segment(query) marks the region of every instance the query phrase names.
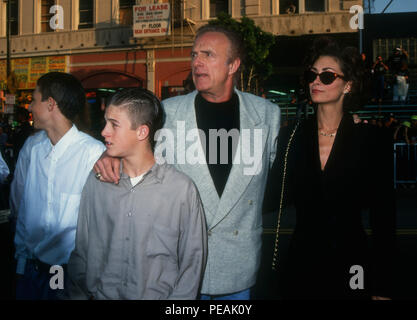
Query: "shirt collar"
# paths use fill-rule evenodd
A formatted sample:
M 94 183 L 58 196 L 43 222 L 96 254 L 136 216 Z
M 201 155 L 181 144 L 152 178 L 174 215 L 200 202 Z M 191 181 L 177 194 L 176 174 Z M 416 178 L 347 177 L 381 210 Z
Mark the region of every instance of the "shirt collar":
M 52 144 L 49 138 L 47 139 L 48 141 L 48 146 L 49 150 L 46 157 L 51 157 L 57 160 L 61 157 L 69 146 L 73 143 L 79 132 L 75 125 L 73 124 L 72 126 L 57 143 L 56 145 L 52 145 Z
M 147 181 L 145 180 L 152 178 L 150 177 L 154 177 L 157 182 L 160 183 L 162 182 L 164 173 L 162 167 L 165 165 L 160 165 L 155 161 L 154 165 L 143 175 L 142 181 Z M 121 160 L 120 167 L 120 171 L 119 171 L 121 180 L 122 179 L 130 179 L 130 177 L 123 172 L 123 163 Z

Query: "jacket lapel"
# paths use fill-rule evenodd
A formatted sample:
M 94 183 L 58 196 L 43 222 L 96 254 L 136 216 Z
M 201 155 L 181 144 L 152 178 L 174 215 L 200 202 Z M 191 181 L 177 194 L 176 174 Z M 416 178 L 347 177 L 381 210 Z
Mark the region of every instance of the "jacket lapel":
M 204 206 L 207 223 L 211 220 L 217 210 L 219 202 L 219 198 L 207 165 L 204 151 L 202 147 L 201 138 L 197 130 L 197 124 L 194 103 L 195 105 L 196 90 L 193 94 L 188 95 L 189 99 L 185 100 L 178 108 L 174 119 L 183 119 L 182 121 L 178 120 L 173 125 L 175 140 L 175 162 L 178 169 L 188 175 L 194 182 L 198 188 L 201 199 Z
M 222 220 L 227 216 L 239 200 L 247 187 L 256 174 L 260 174 L 265 164 L 262 157 L 267 157 L 264 153 L 266 143 L 269 131 L 269 127 L 263 124 L 254 105 L 242 96 L 241 92 L 237 91 L 239 99 L 240 125 L 239 145 L 234 158 L 233 165 L 231 170 L 216 213 L 212 221 L 208 222 L 209 228 L 213 228 Z M 249 156 L 252 157 L 257 154 L 259 156 L 255 158 L 256 167 L 249 159 Z M 259 172 L 255 171 L 259 168 Z

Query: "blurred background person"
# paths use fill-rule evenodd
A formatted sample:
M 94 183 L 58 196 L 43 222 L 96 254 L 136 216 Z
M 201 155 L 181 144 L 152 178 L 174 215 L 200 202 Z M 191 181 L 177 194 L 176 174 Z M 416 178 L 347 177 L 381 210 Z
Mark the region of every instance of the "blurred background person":
M 408 135 L 408 131 L 411 126 L 411 123 L 408 121 L 404 121 L 395 129 L 394 134 L 394 136 L 393 137 L 395 142 L 404 142 L 408 144 L 410 144 L 410 140 Z
M 389 70 L 388 66 L 384 63 L 382 57 L 378 56 L 372 68 L 373 72 L 373 88 L 374 92 L 372 101 L 381 104 L 384 98 L 385 82 L 385 73 Z
M 377 126 L 377 119 L 374 117 L 372 117 L 369 122 L 370 125 Z
M 362 122 L 362 120 L 359 116 L 359 115 L 355 113 L 352 115 L 353 121 L 355 124 L 358 124 Z
M 0 153 L 0 184 L 5 184 L 10 173 L 8 166 L 1 155 Z
M 409 72 L 408 67 L 406 63 L 403 63 L 400 69 L 397 73 L 396 77 L 397 81 L 397 89 L 394 96 L 393 100 L 394 102 L 398 102 L 401 104 L 405 104 L 407 99 L 409 83 Z
M 417 140 L 417 115 L 412 115 L 410 118 L 411 126 L 409 130 L 408 129 L 409 133 L 410 141 L 412 144 L 415 144 Z
M 6 132 L 5 131 L 4 126 L 0 126 L 0 150 L 2 154 L 4 154 L 4 150 L 6 146 L 6 144 L 8 140 L 8 136 Z
M 10 172 L 7 164 L 0 153 L 0 210 L 6 209 L 8 205 L 8 196 L 7 198 L 8 192 L 7 188 L 8 180 L 8 179 Z
M 401 96 L 405 89 L 406 82 L 404 76 L 400 72 L 404 65 L 408 65 L 408 53 L 400 47 L 396 47 L 393 51 L 392 55 L 389 57 L 388 64 L 390 70 L 392 75 L 393 95 L 393 102 L 398 102 Z
M 16 113 L 17 117 L 18 125 L 15 129 L 13 136 L 13 140 L 12 142 L 13 146 L 14 158 L 17 160 L 20 151 L 23 145 L 26 140 L 34 131 L 33 127 L 29 124 L 29 111 L 22 107 L 18 107 Z

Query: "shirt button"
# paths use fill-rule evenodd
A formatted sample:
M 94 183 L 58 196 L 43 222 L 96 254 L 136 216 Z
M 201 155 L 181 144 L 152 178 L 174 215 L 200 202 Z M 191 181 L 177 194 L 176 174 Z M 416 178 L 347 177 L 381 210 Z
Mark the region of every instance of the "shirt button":
M 132 216 L 132 212 L 129 212 L 128 215 L 130 218 Z
M 212 232 L 210 231 L 208 231 L 208 236 L 211 236 L 212 234 Z
M 236 236 L 238 235 L 238 230 L 236 230 L 232 233 Z
M 134 191 L 133 187 L 131 190 L 131 193 L 135 192 Z
M 253 200 L 249 200 L 248 202 L 250 206 L 251 205 L 253 204 Z

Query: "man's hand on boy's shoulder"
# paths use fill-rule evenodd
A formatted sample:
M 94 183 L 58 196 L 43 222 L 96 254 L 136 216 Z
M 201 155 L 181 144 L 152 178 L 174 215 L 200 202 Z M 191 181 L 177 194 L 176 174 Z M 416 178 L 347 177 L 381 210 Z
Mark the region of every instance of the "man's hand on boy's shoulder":
M 95 164 L 93 168 L 97 179 L 104 182 L 109 182 L 113 183 L 118 184 L 120 177 L 119 171 L 120 167 L 120 159 L 118 158 L 108 156 L 105 151 L 100 158 Z

